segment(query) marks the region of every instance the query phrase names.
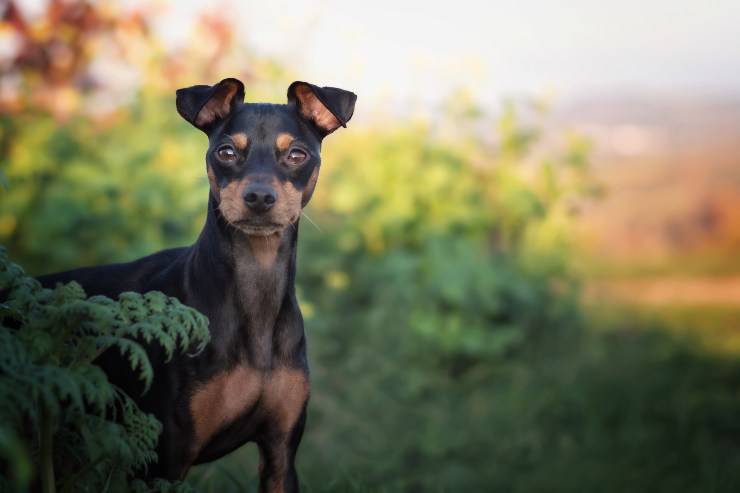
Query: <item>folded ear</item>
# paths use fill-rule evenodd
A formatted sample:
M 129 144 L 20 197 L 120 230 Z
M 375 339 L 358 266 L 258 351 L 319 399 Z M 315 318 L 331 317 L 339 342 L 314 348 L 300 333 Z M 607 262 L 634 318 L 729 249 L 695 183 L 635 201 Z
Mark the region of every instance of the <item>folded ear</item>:
M 216 123 L 230 114 L 238 104 L 242 103 L 244 99 L 244 86 L 242 82 L 234 78 L 227 78 L 212 86 L 198 85 L 176 90 L 176 105 L 178 113 L 186 120 L 196 127 L 206 132 Z
M 332 87 L 319 87 L 312 84 L 300 81 L 295 81 L 288 88 L 288 101 L 295 104 L 299 114 L 305 119 L 313 123 L 319 130 L 322 136 L 327 135 L 341 126 L 345 128 L 347 123 L 352 117 L 357 96 L 352 92 Z

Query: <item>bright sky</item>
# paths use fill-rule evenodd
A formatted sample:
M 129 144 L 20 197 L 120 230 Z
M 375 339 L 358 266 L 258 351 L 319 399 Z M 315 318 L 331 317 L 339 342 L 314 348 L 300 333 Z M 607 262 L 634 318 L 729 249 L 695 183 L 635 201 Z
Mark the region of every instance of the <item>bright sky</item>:
M 308 81 L 351 88 L 366 98 L 435 103 L 455 88 L 467 88 L 485 102 L 497 103 L 504 95 L 556 93 L 561 96 L 622 91 L 695 92 L 740 95 L 740 0 L 524 0 L 486 1 L 458 0 L 450 2 L 376 0 L 372 2 L 351 2 L 336 0 L 297 3 L 282 0 L 236 1 L 222 11 L 238 16 L 241 34 L 258 53 L 276 55 Z M 183 21 L 205 4 L 196 0 L 169 0 L 174 12 L 167 29 L 175 37 Z
M 495 104 L 508 95 L 539 95 L 553 93 L 561 97 L 631 91 L 740 95 L 740 0 L 456 0 L 447 2 L 388 0 L 365 2 L 322 0 L 311 2 L 291 2 L 283 0 L 155 0 L 169 5 L 171 12 L 159 25 L 163 35 L 174 42 L 188 35 L 190 22 L 198 11 L 208 8 L 238 19 L 239 33 L 258 54 L 275 55 L 304 80 L 351 89 L 363 96 L 363 100 L 390 104 L 438 103 L 454 89 L 467 88 L 482 102 Z M 119 0 L 125 3 L 141 4 L 148 0 Z M 24 0 L 31 5 L 45 0 Z

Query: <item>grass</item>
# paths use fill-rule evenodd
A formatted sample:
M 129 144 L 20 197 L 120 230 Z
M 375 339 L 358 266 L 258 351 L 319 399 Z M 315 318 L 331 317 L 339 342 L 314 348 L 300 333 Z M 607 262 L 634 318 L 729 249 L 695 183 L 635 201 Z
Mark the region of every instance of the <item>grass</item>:
M 342 442 L 331 447 L 342 452 L 327 460 L 323 458 L 321 437 L 333 423 L 324 419 L 317 430 L 310 423 L 299 457 L 299 470 L 307 492 L 485 491 L 530 492 L 625 491 L 666 492 L 685 491 L 708 492 L 739 491 L 740 475 L 740 345 L 736 344 L 740 309 L 736 307 L 682 307 L 642 308 L 614 306 L 588 309 L 588 331 L 555 339 L 505 361 L 475 387 L 461 391 L 489 402 L 476 411 L 447 404 L 444 394 L 456 399 L 455 387 L 439 386 L 440 393 L 419 416 L 448 409 L 456 429 L 422 428 L 425 435 L 431 434 L 443 443 L 453 443 L 461 436 L 471 437 L 452 455 L 422 454 L 391 465 L 384 463 L 402 438 L 377 428 L 376 450 L 369 450 L 351 434 L 344 436 Z M 197 467 L 190 479 L 202 492 L 256 491 L 256 452 L 250 445 L 213 464 Z M 406 419 L 391 407 L 372 411 L 386 414 L 377 423 Z M 387 475 L 380 477 L 373 473 L 382 466 Z M 343 412 L 365 413 L 363 408 L 351 408 Z M 361 450 L 368 455 L 361 460 L 354 456 Z M 321 394 L 330 390 L 316 387 L 314 393 Z M 418 431 L 418 422 L 405 424 Z
M 592 326 L 599 330 L 609 329 L 619 325 L 628 325 L 639 328 L 653 327 L 673 336 L 684 344 L 701 348 L 711 355 L 740 356 L 740 306 L 726 304 L 712 305 L 692 305 L 673 303 L 664 305 L 615 304 L 607 306 L 590 306 Z

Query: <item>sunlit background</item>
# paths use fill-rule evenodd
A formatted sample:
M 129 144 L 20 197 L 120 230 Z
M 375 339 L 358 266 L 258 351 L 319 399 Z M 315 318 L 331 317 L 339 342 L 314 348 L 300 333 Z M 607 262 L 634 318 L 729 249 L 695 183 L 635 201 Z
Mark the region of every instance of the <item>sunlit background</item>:
M 740 47 L 740 2 L 656 1 L 389 2 L 196 2 L 0 0 L 0 242 L 32 275 L 101 262 L 130 260 L 159 249 L 193 242 L 203 222 L 208 187 L 203 162 L 206 138 L 175 114 L 174 89 L 234 76 L 245 82 L 248 101 L 284 102 L 288 84 L 296 79 L 353 90 L 359 97 L 353 122 L 325 140 L 319 188 L 301 223 L 299 291 L 306 322 L 314 383 L 309 425 L 299 457 L 299 470 L 307 491 L 736 491 L 740 486 Z M 188 482 L 204 491 L 250 491 L 256 488 L 256 451 L 247 446 L 219 462 L 194 469 Z

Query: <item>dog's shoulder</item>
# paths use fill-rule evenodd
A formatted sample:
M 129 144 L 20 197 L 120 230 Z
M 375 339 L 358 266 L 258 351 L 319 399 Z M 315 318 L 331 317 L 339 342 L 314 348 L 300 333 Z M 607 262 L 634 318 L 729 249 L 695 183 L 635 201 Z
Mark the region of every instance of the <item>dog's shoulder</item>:
M 167 271 L 177 272 L 177 266 L 183 264 L 188 248 L 183 247 L 164 250 L 130 262 L 109 264 L 79 268 L 61 272 L 44 275 L 37 278 L 44 287 L 52 288 L 61 283 L 66 283 L 74 281 L 80 284 L 88 295 L 102 295 L 114 297 L 125 291 L 144 292 L 156 289 L 151 280 L 160 277 Z

